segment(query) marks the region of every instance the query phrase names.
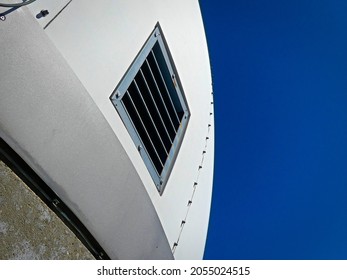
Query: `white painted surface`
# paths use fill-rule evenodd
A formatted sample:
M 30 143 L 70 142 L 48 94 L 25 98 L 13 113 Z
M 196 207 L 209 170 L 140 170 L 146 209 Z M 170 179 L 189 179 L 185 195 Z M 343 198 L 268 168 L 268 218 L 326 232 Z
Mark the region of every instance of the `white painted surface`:
M 154 205 L 171 246 L 177 241 L 181 230 L 181 222 L 187 214 L 187 204 L 192 195 L 193 187 L 202 158 L 202 152 L 205 148 L 208 124 L 212 125 L 210 131 L 207 152 L 199 178 L 198 187 L 175 253 L 175 258 L 196 259 L 202 258 L 207 231 L 211 199 L 213 171 L 214 151 L 213 115 L 209 113 L 213 111 L 211 77 L 208 53 L 198 0 L 150 0 L 140 1 L 136 0 L 118 1 L 73 0 L 68 6 L 49 26 L 45 31 L 66 60 L 100 109 L 120 141 L 135 167 Z M 191 118 L 182 145 L 163 195 L 159 195 L 147 170 L 120 118 L 109 99 L 111 94 L 144 44 L 157 22 L 161 25 L 183 86 L 191 113 Z
M 42 0 L 38 0 L 27 6 L 33 14 L 38 20 L 39 24 L 43 27 L 44 27 L 52 20 L 57 16 L 60 11 L 62 11 L 65 6 L 68 5 L 71 0 L 56 0 L 52 1 Z M 44 10 L 49 12 L 49 14 L 43 17 L 39 14 Z
M 41 27 L 43 28 L 59 15 L 59 13 L 73 0 L 37 0 L 29 4 L 24 6 L 24 9 L 29 9 L 32 14 L 37 20 Z M 14 14 L 13 11 L 21 12 L 22 8 L 0 7 L 0 14 L 4 13 L 6 17 L 10 17 Z M 1 3 L 7 4 L 20 3 L 20 0 L 1 0 Z M 41 15 L 41 11 L 48 11 L 48 14 L 44 16 Z
M 1 41 L 0 66 L 0 137 L 16 151 L 19 155 L 76 215 L 112 259 L 172 259 L 173 255 L 155 208 L 139 176 L 122 145 L 89 94 L 61 55 L 26 8 L 15 10 L 0 26 Z

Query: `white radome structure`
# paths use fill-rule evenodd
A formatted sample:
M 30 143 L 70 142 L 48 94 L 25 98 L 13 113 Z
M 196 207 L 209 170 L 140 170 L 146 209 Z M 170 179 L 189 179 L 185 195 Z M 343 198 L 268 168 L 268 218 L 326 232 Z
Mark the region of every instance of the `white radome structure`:
M 38 0 L 28 5 L 15 9 L 0 7 L 3 16 L 0 22 L 0 137 L 18 154 L 73 212 L 112 259 L 199 259 L 203 257 L 209 219 L 212 190 L 214 155 L 214 122 L 212 85 L 209 58 L 204 29 L 198 0 L 93 0 Z M 150 159 L 156 152 L 157 146 L 149 157 L 148 144 L 139 147 L 111 99 L 119 93 L 117 89 L 122 81 L 128 79 L 130 83 L 134 77 L 127 77 L 131 72 L 135 75 L 139 69 L 131 70 L 144 49 L 151 49 L 146 44 L 151 38 L 163 37 L 167 49 L 169 62 L 173 64 L 172 84 L 181 91 L 179 100 L 185 103 L 187 116 L 185 126 L 180 125 L 175 128 L 181 131 L 181 136 L 175 140 L 167 153 L 171 163 L 162 162 L 167 171 L 165 176 L 154 178 L 159 171 L 152 168 Z M 18 1 L 1 1 L 3 3 L 14 3 Z M 160 121 L 165 126 L 164 115 Z M 159 26 L 160 34 L 154 34 Z M 150 137 L 156 133 L 147 131 Z M 158 187 L 156 180 L 163 184 Z

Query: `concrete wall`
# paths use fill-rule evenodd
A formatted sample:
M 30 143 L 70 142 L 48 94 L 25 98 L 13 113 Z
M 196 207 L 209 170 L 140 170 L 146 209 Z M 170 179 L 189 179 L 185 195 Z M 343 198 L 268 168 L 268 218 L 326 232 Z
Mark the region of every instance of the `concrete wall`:
M 14 172 L 1 161 L 0 162 L 0 259 L 81 259 L 88 260 L 94 258 L 75 235 L 71 231 L 30 189 Z

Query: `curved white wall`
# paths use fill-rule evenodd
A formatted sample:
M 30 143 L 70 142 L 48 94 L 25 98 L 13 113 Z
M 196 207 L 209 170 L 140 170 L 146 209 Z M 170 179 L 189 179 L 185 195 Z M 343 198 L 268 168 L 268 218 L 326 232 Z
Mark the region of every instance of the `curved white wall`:
M 61 55 L 26 8 L 13 12 L 0 27 L 1 41 L 0 63 L 6 67 L 0 67 L 1 100 L 0 105 L 0 136 L 16 151 L 75 214 L 88 229 L 112 259 L 169 259 L 173 257 L 167 238 L 152 202 L 127 153 L 94 101 Z
M 116 1 L 73 0 L 68 6 L 45 30 L 50 38 L 69 64 L 100 109 L 132 161 L 154 205 L 171 246 L 179 239 L 178 246 L 174 250 L 174 258 L 188 258 L 197 259 L 202 258 L 207 231 L 211 199 L 214 155 L 214 130 L 212 96 L 210 65 L 202 20 L 198 0 L 160 1 L 152 0 L 140 1 L 136 0 Z M 163 195 L 159 195 L 150 176 L 122 122 L 109 99 L 111 94 L 145 42 L 158 21 L 161 25 L 184 89 L 191 115 L 187 130 L 182 145 Z M 195 192 L 193 186 L 198 177 L 198 185 Z M 188 207 L 188 202 L 194 194 L 193 203 Z M 182 230 L 181 223 L 187 215 L 186 221 Z M 199 168 L 203 159 L 203 167 Z
M 37 20 L 43 28 L 53 19 L 44 31 L 53 43 L 60 54 L 64 57 L 70 68 L 56 66 L 61 71 L 70 71 L 78 78 L 93 102 L 84 105 L 74 97 L 79 106 L 87 106 L 84 110 L 90 114 L 99 114 L 94 110 L 85 110 L 97 106 L 105 120 L 94 123 L 96 127 L 101 126 L 115 135 L 126 155 L 133 166 L 128 167 L 139 175 L 138 186 L 144 189 L 154 207 L 173 253 L 175 259 L 197 259 L 202 258 L 206 239 L 212 191 L 214 153 L 214 126 L 212 85 L 207 45 L 198 0 L 192 0 L 116 0 L 104 0 L 100 1 L 90 0 L 60 0 L 54 3 L 49 0 L 38 0 L 32 5 L 17 10 L 8 16 L 9 20 L 14 15 L 24 15 L 29 9 L 34 16 L 43 9 L 48 9 L 51 13 L 47 18 L 35 19 L 27 22 L 32 25 Z M 154 28 L 157 21 L 161 25 L 180 78 L 191 114 L 186 133 L 174 166 L 163 194 L 160 196 L 137 150 L 109 98 L 119 82 Z M 97 139 L 106 145 L 101 128 Z M 83 172 L 93 167 L 93 161 L 87 162 Z M 117 190 L 134 186 L 130 185 L 118 185 Z M 72 177 L 81 184 L 76 170 Z M 9 108 L 2 99 L 2 104 L 10 116 Z M 65 91 L 69 101 L 71 89 Z M 61 155 L 54 153 L 59 163 Z M 69 84 L 64 82 L 61 86 L 69 88 Z M 27 146 L 25 137 L 21 145 Z M 121 180 L 126 179 L 125 175 L 120 174 Z M 51 146 L 43 146 L 41 150 L 47 149 Z M 113 217 L 107 217 L 108 221 L 112 221 Z M 47 109 L 43 114 L 50 115 Z M 39 41 L 33 43 L 40 47 Z M 3 133 L 5 124 L 1 124 Z M 7 69 L 1 68 L 3 74 Z M 135 212 L 133 219 L 137 220 Z M 127 256 L 124 251 L 121 256 Z M 37 70 L 33 69 L 32 76 Z

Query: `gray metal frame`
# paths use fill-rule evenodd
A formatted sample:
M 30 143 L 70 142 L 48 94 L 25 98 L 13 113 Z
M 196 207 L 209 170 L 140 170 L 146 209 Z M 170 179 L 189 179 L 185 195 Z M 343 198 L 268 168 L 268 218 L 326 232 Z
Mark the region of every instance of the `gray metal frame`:
M 128 131 L 144 162 L 156 186 L 159 193 L 162 194 L 177 156 L 183 137 L 189 121 L 190 113 L 185 97 L 183 89 L 166 42 L 158 22 L 153 31 L 140 51 L 130 67 L 110 97 L 112 102 Z M 151 52 L 154 57 L 153 48 L 156 43 L 158 43 L 165 60 L 167 66 L 175 89 L 184 113 L 180 121 L 175 109 L 175 112 L 179 125 L 176 130 L 170 117 L 170 121 L 176 133 L 172 142 L 170 138 L 171 148 L 167 151 L 159 134 L 144 100 L 134 78 L 139 72 L 144 78 L 141 67 L 146 62 L 150 70 L 147 58 Z M 151 140 L 151 143 L 163 167 L 161 174 L 159 174 L 147 151 L 143 142 L 132 121 L 122 100 L 126 93 L 132 104 L 133 102 L 128 91 L 129 87 L 133 81 L 145 106 L 161 142 L 167 154 L 166 161 L 162 162 Z M 166 89 L 172 106 L 174 107 L 170 94 L 170 90 Z M 166 132 L 168 134 L 167 128 L 165 126 L 161 116 L 160 117 Z M 142 123 L 141 118 L 135 107 L 136 112 Z M 157 105 L 155 104 L 156 109 L 160 115 Z M 148 87 L 152 100 L 153 96 Z M 163 102 L 165 109 L 168 112 L 164 102 Z M 159 71 L 161 70 L 157 63 Z M 144 79 L 147 87 L 146 79 Z M 161 100 L 164 97 L 160 96 Z

